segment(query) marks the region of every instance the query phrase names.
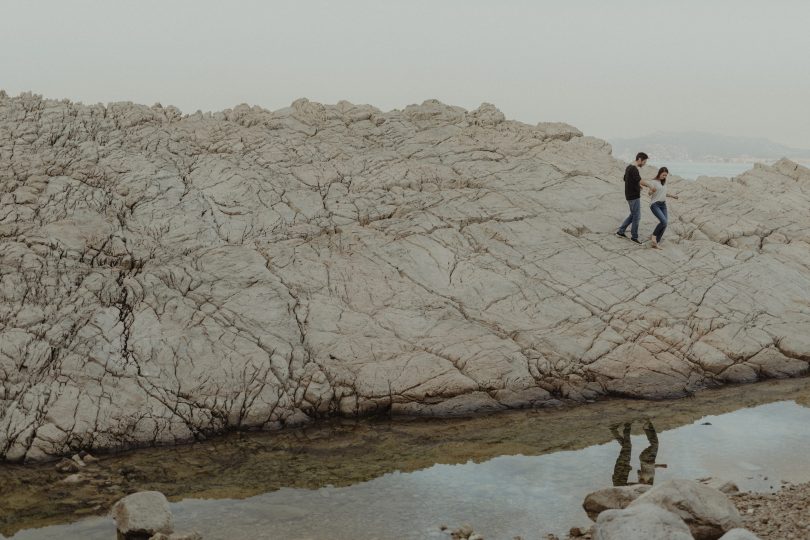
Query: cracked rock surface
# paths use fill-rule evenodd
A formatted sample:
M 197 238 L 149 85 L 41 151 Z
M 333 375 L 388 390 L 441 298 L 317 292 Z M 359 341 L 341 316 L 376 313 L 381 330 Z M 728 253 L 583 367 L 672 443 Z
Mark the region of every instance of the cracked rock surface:
M 433 101 L 388 112 L 343 102 L 328 107 L 302 99 L 277 112 L 243 105 L 219 113 L 183 115 L 176 108 L 130 104 L 88 105 L 0 93 L 0 460 L 38 460 L 83 449 L 114 449 L 185 441 L 232 429 L 275 429 L 334 414 L 357 415 L 383 411 L 399 414 L 452 415 L 614 395 L 654 398 L 680 397 L 704 386 L 805 374 L 810 358 L 810 170 L 786 160 L 728 179 L 673 182 L 670 225 L 661 251 L 641 248 L 612 234 L 626 213 L 622 182 L 624 164 L 612 158 L 609 145 L 564 124 L 510 122 L 489 103 L 470 111 Z M 644 208 L 641 231 L 649 235 L 656 221 Z

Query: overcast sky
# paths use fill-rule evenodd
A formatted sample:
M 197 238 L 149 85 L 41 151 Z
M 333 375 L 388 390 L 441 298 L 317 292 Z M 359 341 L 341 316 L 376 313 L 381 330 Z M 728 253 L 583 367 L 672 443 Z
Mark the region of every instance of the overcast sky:
M 177 106 L 185 112 L 220 110 L 244 102 L 278 110 L 299 97 L 332 104 L 342 99 L 390 110 L 432 98 L 471 109 L 485 101 L 496 104 L 508 117 L 526 122 L 564 121 L 600 138 L 644 135 L 651 132 L 696 130 L 733 135 L 764 136 L 787 145 L 810 148 L 810 2 L 803 0 L 554 1 L 458 0 L 209 1 L 205 0 L 72 1 L 0 0 L 0 87 L 12 95 L 25 91 L 90 103 L 127 100 Z

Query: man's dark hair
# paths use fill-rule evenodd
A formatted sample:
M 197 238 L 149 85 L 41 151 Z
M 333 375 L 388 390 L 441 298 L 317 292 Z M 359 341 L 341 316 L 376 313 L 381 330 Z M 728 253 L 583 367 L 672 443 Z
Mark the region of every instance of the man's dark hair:
M 639 152 L 636 157 L 636 160 L 647 160 L 649 157 L 646 153 L 642 152 Z

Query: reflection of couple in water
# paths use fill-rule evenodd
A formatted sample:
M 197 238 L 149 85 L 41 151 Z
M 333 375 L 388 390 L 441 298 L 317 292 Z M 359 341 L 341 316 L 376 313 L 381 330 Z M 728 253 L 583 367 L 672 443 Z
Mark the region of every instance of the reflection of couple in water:
M 631 469 L 631 455 L 632 451 L 631 434 L 631 428 L 632 422 L 625 422 L 622 427 L 622 433 L 619 432 L 619 424 L 610 426 L 611 432 L 619 443 L 621 447 L 619 455 L 614 466 L 613 481 L 613 486 L 625 486 L 629 484 L 628 480 Z M 638 476 L 638 483 L 651 485 L 654 480 L 658 443 L 657 433 L 651 421 L 647 419 L 643 426 L 649 445 L 640 455 L 640 467 L 637 472 Z

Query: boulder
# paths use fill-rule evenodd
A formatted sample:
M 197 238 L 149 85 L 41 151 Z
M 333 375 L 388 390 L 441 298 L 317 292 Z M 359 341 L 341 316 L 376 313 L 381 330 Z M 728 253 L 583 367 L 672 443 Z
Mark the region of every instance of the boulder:
M 85 482 L 87 480 L 82 474 L 78 473 L 74 473 L 67 476 L 63 478 L 60 482 L 67 484 L 77 484 Z
M 75 473 L 79 471 L 80 467 L 75 461 L 71 459 L 63 458 L 55 465 L 55 469 L 59 472 L 64 473 Z
M 194 531 L 189 533 L 171 533 L 173 534 L 158 533 L 150 537 L 149 540 L 202 540 L 202 536 L 198 532 Z
M 599 515 L 594 528 L 594 540 L 693 540 L 688 526 L 676 515 L 653 504 L 641 504 L 631 506 L 625 509 L 607 510 Z
M 720 540 L 761 540 L 760 538 L 750 531 L 746 529 L 740 528 L 736 528 L 729 531 L 720 538 Z
M 621 509 L 625 508 L 642 494 L 650 490 L 652 486 L 643 484 L 636 484 L 636 485 L 613 487 L 598 490 L 587 495 L 583 503 L 583 508 L 587 513 L 589 518 L 595 521 L 598 515 L 603 511 L 613 509 Z
M 155 491 L 144 491 L 129 495 L 121 499 L 113 505 L 111 513 L 119 533 L 125 538 L 152 536 L 158 533 L 169 535 L 173 532 L 173 519 L 167 499 L 162 493 Z
M 639 497 L 627 507 L 630 508 L 637 505 L 654 504 L 674 513 L 686 522 L 696 540 L 714 540 L 722 536 L 726 532 L 736 527 L 741 527 L 742 519 L 733 503 L 719 490 L 691 480 L 673 479 L 658 485 Z
M 712 478 L 710 477 L 698 480 L 701 483 L 718 490 L 727 495 L 739 493 L 739 488 L 736 483 L 718 478 Z

